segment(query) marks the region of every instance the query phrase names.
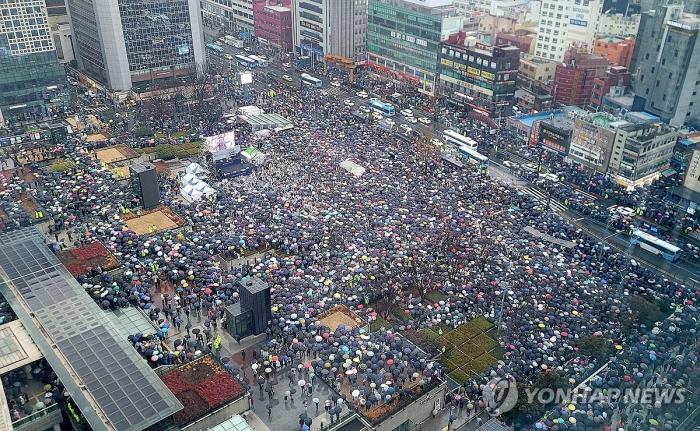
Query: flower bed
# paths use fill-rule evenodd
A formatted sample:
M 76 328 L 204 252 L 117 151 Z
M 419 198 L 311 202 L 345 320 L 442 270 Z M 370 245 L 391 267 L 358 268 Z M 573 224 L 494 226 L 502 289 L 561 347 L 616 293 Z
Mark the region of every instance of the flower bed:
M 72 275 L 77 276 L 88 274 L 93 268 L 100 267 L 105 271 L 109 271 L 118 267 L 119 263 L 115 257 L 99 242 L 95 242 L 63 252 L 58 255 L 59 259 L 66 267 Z
M 161 379 L 165 384 L 182 403 L 185 407 L 182 411 L 175 415 L 175 421 L 177 425 L 183 425 L 190 422 L 231 401 L 243 396 L 244 390 L 240 384 L 230 375 L 211 357 L 211 356 L 207 356 L 161 375 Z
M 402 331 L 402 334 L 418 347 L 432 357 L 437 356 L 440 352 L 440 347 L 433 336 L 433 332 L 429 330 L 423 330 L 419 331 L 411 330 Z

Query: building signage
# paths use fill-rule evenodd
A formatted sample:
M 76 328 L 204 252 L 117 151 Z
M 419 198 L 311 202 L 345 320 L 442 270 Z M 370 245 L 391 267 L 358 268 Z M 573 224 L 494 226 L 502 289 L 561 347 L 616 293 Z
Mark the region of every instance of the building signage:
M 467 72 L 476 76 L 480 76 L 480 69 L 478 69 L 470 66 L 468 67 L 467 68 Z
M 495 79 L 495 75 L 492 73 L 485 71 L 481 71 L 481 76 L 486 79 L 492 81 Z
M 570 24 L 573 25 L 584 27 L 587 27 L 587 21 L 583 20 L 574 19 L 570 19 Z
M 391 36 L 398 39 L 412 43 L 413 43 L 420 46 L 427 47 L 427 41 L 410 35 L 403 34 L 399 32 L 391 31 Z

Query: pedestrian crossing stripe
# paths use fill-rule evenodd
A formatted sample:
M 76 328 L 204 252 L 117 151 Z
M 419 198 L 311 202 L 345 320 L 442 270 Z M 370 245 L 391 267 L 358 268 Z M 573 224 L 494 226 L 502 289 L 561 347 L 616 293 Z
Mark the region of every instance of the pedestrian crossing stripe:
M 537 189 L 531 187 L 527 187 L 521 191 L 535 198 L 539 202 L 546 205 L 549 198 L 547 194 Z M 567 211 L 567 207 L 560 202 L 553 196 L 550 201 L 549 208 L 558 213 L 564 213 Z

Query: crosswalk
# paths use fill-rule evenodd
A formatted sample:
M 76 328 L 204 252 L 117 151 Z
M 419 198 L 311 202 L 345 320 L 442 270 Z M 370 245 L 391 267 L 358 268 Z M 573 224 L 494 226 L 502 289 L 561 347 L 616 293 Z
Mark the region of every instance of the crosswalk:
M 346 96 L 346 94 L 342 88 L 338 87 L 332 87 L 332 86 L 326 90 L 328 94 L 329 95 L 333 97 L 337 97 L 341 98 Z
M 542 204 L 546 205 L 549 198 L 545 192 L 530 186 L 520 190 L 523 191 L 522 192 L 531 196 L 536 200 Z M 564 214 L 567 210 L 567 207 L 560 202 L 553 196 L 549 202 L 549 207 L 552 211 L 560 214 Z
M 105 106 L 99 106 L 97 107 L 91 107 L 90 110 L 91 111 L 94 113 L 100 113 L 105 112 L 110 110 L 111 109 Z

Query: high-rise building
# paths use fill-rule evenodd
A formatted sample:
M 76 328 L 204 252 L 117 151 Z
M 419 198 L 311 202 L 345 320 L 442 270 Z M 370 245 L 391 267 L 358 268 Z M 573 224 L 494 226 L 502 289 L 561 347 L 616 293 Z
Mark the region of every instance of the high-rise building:
M 367 0 L 349 0 L 345 1 L 327 0 L 293 0 L 292 4 L 293 22 L 293 40 L 295 48 L 300 54 L 313 57 L 315 61 L 320 61 L 324 55 L 331 55 L 349 58 L 358 63 L 366 61 L 367 19 Z
M 599 110 L 604 108 L 606 97 L 618 97 L 627 93 L 631 79 L 631 75 L 625 66 L 613 66 L 608 69 L 603 77 L 594 78 L 593 87 L 591 94 L 590 105 Z
M 519 63 L 519 48 L 510 45 L 494 46 L 489 47 L 477 45 L 475 37 L 461 38 L 453 37 L 441 45 L 439 60 L 439 91 L 451 101 L 466 108 L 478 118 L 485 116 L 493 119 L 511 116 Z
M 439 45 L 452 34 L 458 33 L 462 27 L 462 17 L 458 16 L 450 0 L 369 0 L 367 47 L 370 64 L 396 78 L 418 84 L 422 90 L 433 94 L 436 81 Z
M 283 5 L 265 5 L 261 7 L 254 8 L 254 15 L 255 35 L 258 41 L 262 43 L 268 43 L 287 52 L 291 51 L 293 47 L 292 36 L 292 15 L 291 8 Z
M 542 5 L 538 22 L 538 34 L 534 54 L 538 57 L 559 62 L 563 60 L 565 54 L 571 45 L 575 45 L 580 48 L 584 47 L 590 51 L 592 49 L 602 8 L 602 0 L 544 0 Z
M 220 34 L 235 35 L 240 38 L 247 39 L 252 35 L 254 27 L 253 4 L 253 0 L 201 0 L 202 23 L 209 30 L 217 31 Z
M 113 90 L 128 90 L 139 83 L 195 74 L 205 66 L 204 43 L 199 0 L 151 0 L 146 2 L 139 0 L 66 0 L 73 34 L 73 46 L 80 71 Z
M 660 117 L 673 126 L 694 125 L 700 124 L 700 98 L 698 94 L 700 84 L 700 16 L 683 13 L 683 5 L 668 5 L 643 13 L 632 61 L 632 68 L 634 79 L 632 84 L 635 95 L 634 106 L 636 110 L 644 110 Z
M 45 117 L 64 107 L 68 100 L 67 83 L 65 69 L 59 63 L 48 22 L 45 0 L 9 0 L 0 3 L 0 12 L 3 18 L 3 24 L 0 28 L 0 123 L 7 121 L 38 119 Z

